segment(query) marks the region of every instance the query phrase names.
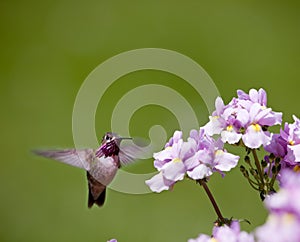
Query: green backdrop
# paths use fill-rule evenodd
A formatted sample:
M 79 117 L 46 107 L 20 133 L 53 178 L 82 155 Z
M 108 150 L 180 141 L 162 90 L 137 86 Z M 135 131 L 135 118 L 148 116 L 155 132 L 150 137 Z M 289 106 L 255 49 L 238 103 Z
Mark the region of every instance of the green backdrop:
M 168 1 L 66 1 L 15 1 L 1 0 L 0 5 L 1 57 L 0 61 L 1 151 L 0 188 L 1 193 L 0 212 L 0 241 L 105 241 L 113 237 L 121 241 L 184 241 L 197 236 L 200 232 L 209 233 L 216 217 L 203 190 L 191 181 L 186 180 L 177 184 L 172 192 L 167 191 L 160 194 L 132 195 L 108 190 L 106 205 L 102 208 L 87 209 L 87 185 L 84 172 L 60 163 L 33 156 L 29 150 L 38 147 L 74 147 L 72 133 L 72 113 L 75 97 L 86 76 L 103 61 L 125 51 L 141 48 L 165 48 L 184 54 L 199 63 L 211 76 L 226 102 L 236 93 L 236 89 L 265 88 L 268 94 L 269 105 L 275 110 L 284 112 L 284 121 L 292 121 L 292 114 L 300 115 L 299 107 L 300 45 L 300 27 L 299 2 L 295 1 Z M 200 97 L 181 79 L 165 72 L 148 70 L 129 74 L 117 80 L 107 91 L 97 112 L 95 126 L 99 137 L 111 127 L 109 121 L 114 106 L 121 95 L 137 86 L 152 83 L 170 85 L 188 99 L 202 125 L 209 119 Z M 266 212 L 256 193 L 251 190 L 237 168 L 223 179 L 217 173 L 211 178 L 209 185 L 226 217 L 250 219 L 251 225 L 243 224 L 243 228 L 250 231 L 265 220 Z M 176 119 L 166 108 L 146 106 L 135 113 L 131 121 L 130 131 L 133 135 L 147 137 L 149 127 L 159 123 L 164 126 L 169 137 L 178 126 Z M 127 168 L 131 173 L 154 172 L 151 160 Z

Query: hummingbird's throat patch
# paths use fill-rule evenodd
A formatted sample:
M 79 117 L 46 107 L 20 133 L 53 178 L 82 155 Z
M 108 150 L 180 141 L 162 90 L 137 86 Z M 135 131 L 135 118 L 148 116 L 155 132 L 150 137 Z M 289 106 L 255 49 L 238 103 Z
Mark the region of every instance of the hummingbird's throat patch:
M 102 145 L 101 146 L 97 152 L 96 151 L 96 156 L 99 157 L 104 156 L 106 157 L 114 155 L 118 155 L 119 153 L 119 148 L 115 141 L 113 140 L 111 141 L 106 143 Z

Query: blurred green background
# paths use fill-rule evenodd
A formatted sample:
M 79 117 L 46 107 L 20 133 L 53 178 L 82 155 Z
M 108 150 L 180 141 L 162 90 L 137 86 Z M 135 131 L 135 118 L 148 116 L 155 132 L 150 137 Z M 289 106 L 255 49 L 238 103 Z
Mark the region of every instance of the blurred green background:
M 186 1 L 182 2 L 166 1 L 54 1 L 14 1 L 2 0 L 0 4 L 1 52 L 0 78 L 1 132 L 1 156 L 0 183 L 1 194 L 0 213 L 0 241 L 105 241 L 113 237 L 121 241 L 186 241 L 202 232 L 209 233 L 216 217 L 208 200 L 202 189 L 190 181 L 179 182 L 172 191 L 159 194 L 131 195 L 108 190 L 105 207 L 87 210 L 87 185 L 84 172 L 60 163 L 33 156 L 29 151 L 36 147 L 74 147 L 72 135 L 72 109 L 77 92 L 87 75 L 97 66 L 108 58 L 128 50 L 151 47 L 170 49 L 188 56 L 201 65 L 211 76 L 227 103 L 235 93 L 236 89 L 265 88 L 268 94 L 269 105 L 275 110 L 284 112 L 284 121 L 292 121 L 291 114 L 300 115 L 299 106 L 300 46 L 300 18 L 298 1 Z M 207 121 L 208 114 L 200 97 L 177 76 L 158 71 L 141 71 L 121 77 L 108 89 L 97 112 L 95 127 L 99 136 L 109 129 L 110 115 L 117 100 L 126 91 L 136 86 L 152 83 L 169 85 L 187 98 L 195 110 L 201 126 Z M 209 185 L 226 217 L 250 219 L 252 225 L 243 224 L 243 228 L 249 231 L 265 220 L 266 212 L 256 193 L 251 190 L 237 168 L 223 179 L 216 175 L 211 178 Z M 158 123 L 164 126 L 169 137 L 178 126 L 176 118 L 163 108 L 147 106 L 136 113 L 131 119 L 131 133 L 147 138 L 148 128 Z M 126 168 L 135 173 L 155 171 L 150 161 Z M 243 152 L 233 149 L 237 153 L 243 156 Z

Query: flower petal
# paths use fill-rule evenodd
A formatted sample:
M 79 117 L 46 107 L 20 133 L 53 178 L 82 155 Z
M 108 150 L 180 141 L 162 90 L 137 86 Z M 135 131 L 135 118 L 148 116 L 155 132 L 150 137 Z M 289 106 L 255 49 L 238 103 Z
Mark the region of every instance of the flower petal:
M 145 181 L 146 185 L 148 185 L 150 189 L 154 192 L 160 193 L 161 191 L 165 190 L 169 190 L 170 186 L 173 184 L 172 182 L 167 180 L 163 177 L 162 172 L 159 173 L 151 178 L 151 179 Z
M 224 143 L 228 142 L 230 144 L 234 144 L 236 143 L 241 139 L 242 135 L 243 134 L 239 134 L 234 130 L 230 131 L 222 131 L 221 134 L 222 140 Z
M 203 164 L 201 164 L 199 165 L 191 171 L 187 171 L 188 176 L 193 179 L 196 180 L 202 179 L 211 175 L 212 175 L 212 171 L 211 168 Z
M 235 167 L 236 166 L 238 162 L 240 157 L 232 154 L 230 153 L 225 152 L 222 150 L 218 150 L 215 155 L 215 159 L 214 163 L 216 164 L 215 167 L 217 169 L 221 171 L 228 171 Z
M 247 129 L 245 134 L 242 137 L 242 139 L 245 145 L 250 148 L 255 149 L 253 148 L 258 148 L 262 145 L 268 145 L 270 142 L 271 141 L 270 134 L 267 132 L 262 131 L 262 128 L 258 125 L 250 125 Z
M 215 101 L 216 114 L 219 115 L 223 112 L 224 107 L 224 103 L 221 97 L 217 97 Z
M 212 242 L 211 238 L 212 237 L 205 234 L 200 234 L 197 238 L 193 239 L 189 239 L 188 242 Z
M 237 118 L 236 118 L 242 125 L 244 127 L 248 124 L 250 120 L 249 121 L 250 117 L 248 111 L 244 109 L 239 109 L 237 112 Z
M 296 144 L 298 145 L 288 145 L 287 147 L 288 155 L 293 158 L 293 162 L 300 162 L 300 144 Z
M 198 152 L 193 156 L 184 161 L 185 166 L 187 170 L 191 170 L 193 169 L 200 164 L 198 156 Z
M 172 151 L 172 147 L 168 147 L 163 150 L 159 152 L 153 154 L 153 158 L 157 160 L 163 161 L 164 160 L 171 159 L 169 160 L 173 159 L 171 157 Z
M 176 158 L 170 162 L 166 163 L 162 169 L 161 170 L 165 178 L 171 181 L 175 181 L 182 180 L 186 171 L 186 169 L 184 163 L 178 158 Z

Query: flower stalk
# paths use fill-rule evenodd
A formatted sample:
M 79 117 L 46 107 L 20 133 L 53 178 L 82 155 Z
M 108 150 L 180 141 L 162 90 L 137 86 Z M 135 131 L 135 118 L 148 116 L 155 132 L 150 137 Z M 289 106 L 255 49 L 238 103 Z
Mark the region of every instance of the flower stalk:
M 218 226 L 221 226 L 225 224 L 230 225 L 230 220 L 224 218 L 216 202 L 209 188 L 208 188 L 206 179 L 199 179 L 197 182 L 203 187 L 209 199 L 212 204 L 215 211 L 218 217 L 217 222 Z
M 256 167 L 261 181 L 263 186 L 264 184 L 264 177 L 262 169 L 257 155 L 256 149 L 252 149 L 252 153 L 254 158 L 255 164 Z

